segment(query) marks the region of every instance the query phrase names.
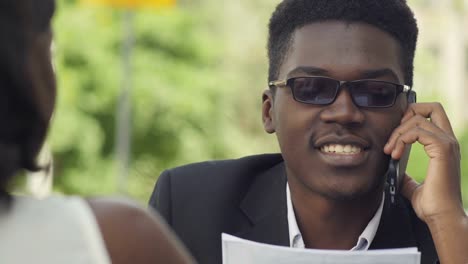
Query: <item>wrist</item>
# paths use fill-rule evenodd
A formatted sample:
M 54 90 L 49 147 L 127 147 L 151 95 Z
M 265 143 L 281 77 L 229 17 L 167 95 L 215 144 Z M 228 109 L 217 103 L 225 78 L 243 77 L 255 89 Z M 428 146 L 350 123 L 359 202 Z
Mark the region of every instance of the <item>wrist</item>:
M 462 208 L 461 210 L 449 211 L 435 215 L 430 216 L 425 219 L 425 221 L 431 231 L 437 231 L 443 229 L 445 229 L 450 226 L 467 226 L 468 228 L 468 217 L 464 210 Z
M 468 263 L 468 254 L 466 250 L 466 246 L 468 243 L 468 217 L 464 211 L 461 213 L 448 214 L 430 218 L 427 222 L 433 240 L 441 263 Z

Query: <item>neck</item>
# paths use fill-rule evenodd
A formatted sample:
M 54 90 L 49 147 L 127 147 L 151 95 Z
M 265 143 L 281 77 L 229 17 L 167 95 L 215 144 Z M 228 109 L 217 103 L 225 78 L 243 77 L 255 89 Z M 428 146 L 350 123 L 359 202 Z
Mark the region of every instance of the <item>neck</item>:
M 340 249 L 349 250 L 355 245 L 360 235 L 375 214 L 382 200 L 383 186 L 368 194 L 358 198 L 350 200 L 336 200 L 313 192 L 292 179 L 289 182 L 292 202 L 299 229 L 300 229 L 304 242 L 307 248 L 325 249 Z

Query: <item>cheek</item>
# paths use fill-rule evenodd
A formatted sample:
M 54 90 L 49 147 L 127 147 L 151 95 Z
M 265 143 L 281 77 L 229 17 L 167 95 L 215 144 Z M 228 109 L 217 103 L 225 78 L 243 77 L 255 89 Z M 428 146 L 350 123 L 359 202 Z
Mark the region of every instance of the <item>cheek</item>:
M 386 144 L 392 133 L 400 124 L 402 116 L 403 116 L 403 112 L 400 107 L 396 105 L 384 112 L 378 114 L 368 118 L 368 120 L 372 120 L 373 126 L 376 132 L 375 134 L 376 138 L 375 140 L 379 143 L 379 147 L 383 148 L 385 144 Z
M 275 113 L 276 133 L 281 145 L 281 141 L 296 142 L 303 141 L 304 139 L 308 140 L 309 136 L 310 127 L 313 122 L 313 115 L 309 106 L 297 103 L 298 102 L 289 102 L 289 100 L 278 101 Z

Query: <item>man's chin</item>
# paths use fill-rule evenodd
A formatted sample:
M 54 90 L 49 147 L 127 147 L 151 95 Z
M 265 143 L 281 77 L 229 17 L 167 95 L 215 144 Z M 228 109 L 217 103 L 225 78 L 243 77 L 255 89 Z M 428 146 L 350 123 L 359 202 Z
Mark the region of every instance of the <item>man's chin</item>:
M 330 200 L 338 202 L 349 202 L 354 201 L 361 200 L 366 197 L 369 197 L 369 192 L 351 192 L 336 191 L 332 192 L 329 192 L 321 194 L 329 200 Z
M 382 184 L 378 183 L 370 185 L 358 187 L 349 186 L 349 187 L 344 185 L 336 186 L 327 190 L 320 192 L 321 196 L 333 201 L 342 202 L 347 202 L 373 198 L 373 197 L 382 193 L 383 189 Z

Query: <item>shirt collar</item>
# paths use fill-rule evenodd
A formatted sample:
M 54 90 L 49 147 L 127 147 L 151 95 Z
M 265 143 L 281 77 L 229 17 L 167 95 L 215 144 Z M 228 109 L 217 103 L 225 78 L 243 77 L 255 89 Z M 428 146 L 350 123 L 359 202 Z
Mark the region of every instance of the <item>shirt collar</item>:
M 376 234 L 380 221 L 383 209 L 385 196 L 383 193 L 383 198 L 378 209 L 375 214 L 359 237 L 357 243 L 351 250 L 352 251 L 368 250 L 368 249 L 374 238 Z M 286 186 L 287 204 L 287 214 L 288 222 L 289 238 L 290 246 L 297 248 L 306 248 L 304 243 L 298 226 L 293 207 L 290 192 L 289 184 L 287 182 Z

